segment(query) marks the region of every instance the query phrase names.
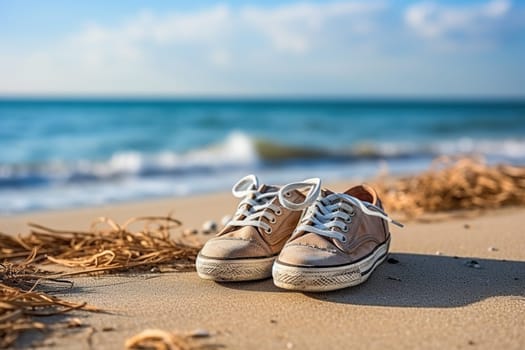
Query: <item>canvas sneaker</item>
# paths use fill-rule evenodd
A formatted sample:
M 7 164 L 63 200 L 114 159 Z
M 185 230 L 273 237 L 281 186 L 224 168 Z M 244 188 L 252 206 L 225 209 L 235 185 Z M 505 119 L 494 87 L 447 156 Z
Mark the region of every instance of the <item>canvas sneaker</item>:
M 273 278 L 275 285 L 284 289 L 306 291 L 329 291 L 357 285 L 367 280 L 377 266 L 385 260 L 389 249 L 390 237 L 388 222 L 403 227 L 399 223 L 391 219 L 383 210 L 381 202 L 375 190 L 366 185 L 353 187 L 343 193 L 337 193 L 327 190 L 321 190 L 321 181 L 316 178 L 284 186 L 278 194 L 282 206 L 293 211 L 307 209 L 297 228 L 282 250 L 273 267 Z M 303 202 L 295 202 L 283 194 L 309 186 L 311 190 Z
M 199 253 L 196 260 L 196 266 L 198 274 L 201 278 L 219 281 L 242 281 L 263 279 L 271 277 L 274 260 L 294 230 L 301 216 L 301 212 L 283 208 L 278 199 L 279 186 L 260 185 L 256 176 L 250 175 L 245 177 L 235 184 L 232 189 L 233 195 L 242 199 L 231 221 L 213 238 L 208 241 Z M 302 201 L 305 197 L 300 191 L 292 190 L 281 195 L 292 201 Z

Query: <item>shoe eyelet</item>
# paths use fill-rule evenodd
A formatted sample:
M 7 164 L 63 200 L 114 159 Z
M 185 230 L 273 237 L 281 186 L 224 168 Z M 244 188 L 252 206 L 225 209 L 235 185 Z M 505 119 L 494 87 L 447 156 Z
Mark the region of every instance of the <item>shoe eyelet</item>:
M 349 227 L 347 226 L 349 225 L 345 225 L 343 228 L 343 232 L 348 232 Z
M 290 192 L 286 192 L 285 191 L 284 196 L 288 198 L 291 197 L 291 193 Z
M 346 236 L 342 236 L 340 240 L 342 243 L 346 243 L 348 240 Z
M 272 228 L 271 227 L 267 229 L 264 231 L 268 234 L 271 234 L 272 232 Z
M 351 223 L 352 221 L 351 217 L 350 216 L 343 221 L 346 223 Z
M 269 220 L 269 221 L 271 224 L 275 224 L 277 220 L 276 221 L 276 217 L 275 219 L 274 217 Z
M 274 213 L 279 216 L 282 215 L 282 211 L 283 210 L 279 209 L 274 212 Z
M 357 212 L 353 211 L 352 212 L 348 214 L 352 217 L 356 215 L 356 213 Z

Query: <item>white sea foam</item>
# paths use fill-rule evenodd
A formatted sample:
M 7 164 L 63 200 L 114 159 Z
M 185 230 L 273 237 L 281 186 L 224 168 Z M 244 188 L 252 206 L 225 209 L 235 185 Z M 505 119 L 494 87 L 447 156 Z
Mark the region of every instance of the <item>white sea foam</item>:
M 248 136 L 239 132 L 233 132 L 221 143 L 205 148 L 182 153 L 178 153 L 170 151 L 165 151 L 153 154 L 148 154 L 131 151 L 114 153 L 107 161 L 95 161 L 81 160 L 73 162 L 61 162 L 55 161 L 42 164 L 32 164 L 0 165 L 0 186 L 20 186 L 37 184 L 43 182 L 72 182 L 88 180 L 100 180 L 125 177 L 156 175 L 197 171 L 219 171 L 225 168 L 243 168 L 255 166 L 259 161 L 253 140 Z
M 256 172 L 264 182 L 281 183 L 320 175 L 325 181 L 354 178 L 365 178 L 375 175 L 385 163 L 391 173 L 407 173 L 425 169 L 433 157 L 442 154 L 454 155 L 460 153 L 485 155 L 491 161 L 508 161 L 525 165 L 525 139 L 487 140 L 462 139 L 429 143 L 382 143 L 337 150 L 311 150 L 315 156 L 298 162 L 297 152 L 290 152 L 290 147 L 265 142 L 261 144 L 246 134 L 235 131 L 218 144 L 184 153 L 166 151 L 150 154 L 129 151 L 116 153 L 105 161 L 94 161 L 82 160 L 70 163 L 55 161 L 43 164 L 32 165 L 26 164 L 0 165 L 0 215 L 33 210 L 63 208 L 168 196 L 182 196 L 194 193 L 225 190 L 238 178 L 248 173 Z M 260 147 L 271 147 L 282 151 L 289 156 L 276 165 Z M 300 154 L 309 154 L 308 149 Z M 334 157 L 335 162 L 330 162 L 330 157 Z
M 466 155 L 473 154 L 491 157 L 498 157 L 505 158 L 511 161 L 514 159 L 519 160 L 525 160 L 525 139 L 514 139 L 492 140 L 465 138 L 461 138 L 456 140 L 436 141 L 427 143 L 417 142 L 384 142 L 376 144 L 364 144 L 355 148 L 355 155 L 364 155 L 388 158 L 403 156 L 411 156 L 428 155 L 432 156 L 447 155 Z

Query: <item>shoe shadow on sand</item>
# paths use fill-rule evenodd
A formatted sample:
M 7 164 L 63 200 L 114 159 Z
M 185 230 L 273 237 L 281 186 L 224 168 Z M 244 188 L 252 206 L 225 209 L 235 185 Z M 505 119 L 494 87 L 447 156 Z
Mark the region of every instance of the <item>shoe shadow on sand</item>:
M 402 253 L 391 253 L 388 260 L 376 269 L 368 281 L 358 286 L 330 292 L 314 293 L 304 293 L 306 296 L 323 301 L 345 304 L 379 306 L 402 307 L 431 307 L 440 308 L 464 306 L 492 297 L 505 296 L 512 296 L 525 299 L 525 261 L 515 261 L 442 256 Z M 245 290 L 274 292 L 283 291 L 274 286 L 271 280 L 247 283 L 221 284 L 227 287 Z

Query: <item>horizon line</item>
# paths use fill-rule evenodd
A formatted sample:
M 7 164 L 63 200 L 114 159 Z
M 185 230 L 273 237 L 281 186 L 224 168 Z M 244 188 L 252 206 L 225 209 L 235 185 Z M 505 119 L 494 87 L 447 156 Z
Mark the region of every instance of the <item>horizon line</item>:
M 525 103 L 525 95 L 510 95 L 506 96 L 496 95 L 417 95 L 413 96 L 401 95 L 328 95 L 324 94 L 310 95 L 295 94 L 277 95 L 262 94 L 256 95 L 247 95 L 189 94 L 77 94 L 0 94 L 0 102 L 313 102 L 332 102 L 336 103 L 361 102 L 458 102 L 494 103 L 501 102 Z

